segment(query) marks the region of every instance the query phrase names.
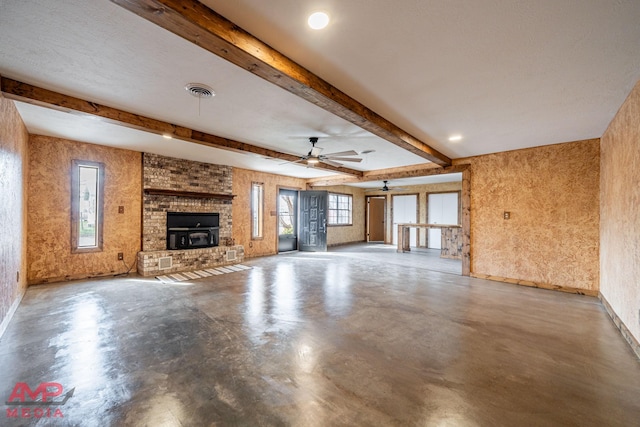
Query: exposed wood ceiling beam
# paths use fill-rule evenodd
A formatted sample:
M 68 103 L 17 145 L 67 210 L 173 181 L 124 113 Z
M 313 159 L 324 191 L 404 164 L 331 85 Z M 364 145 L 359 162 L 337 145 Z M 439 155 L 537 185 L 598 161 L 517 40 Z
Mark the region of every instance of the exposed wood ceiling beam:
M 112 2 L 169 31 L 310 102 L 404 149 L 441 166 L 451 166 L 451 159 L 384 118 L 263 42 L 196 0 L 111 0 Z
M 310 188 L 351 184 L 364 182 L 388 180 L 428 176 L 462 172 L 468 169 L 469 165 L 459 165 L 446 167 L 442 168 L 430 163 L 413 165 L 403 167 L 375 170 L 364 172 L 362 177 L 352 177 L 340 176 L 325 178 L 311 178 L 306 181 L 307 187 Z
M 69 113 L 89 115 L 97 117 L 106 122 L 160 135 L 170 134 L 173 138 L 221 149 L 246 152 L 282 160 L 286 162 L 294 162 L 300 160 L 300 156 L 293 155 L 272 150 L 198 131 L 166 122 L 157 120 L 52 91 L 0 76 L 0 91 L 6 98 L 24 102 Z M 314 167 L 355 176 L 362 176 L 364 172 L 344 167 L 337 167 L 320 163 Z

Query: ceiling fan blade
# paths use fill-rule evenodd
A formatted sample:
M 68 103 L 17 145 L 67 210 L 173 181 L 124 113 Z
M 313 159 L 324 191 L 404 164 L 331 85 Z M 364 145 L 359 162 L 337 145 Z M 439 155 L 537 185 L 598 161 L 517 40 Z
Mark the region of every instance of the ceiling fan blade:
M 300 159 L 293 161 L 289 161 L 282 163 L 281 163 L 278 165 L 283 165 L 295 163 L 298 163 L 306 160 L 306 158 L 300 158 Z
M 332 160 L 344 161 L 351 162 L 360 162 L 363 160 L 360 158 L 338 157 L 332 156 L 322 156 L 322 158 Z
M 325 156 L 329 157 L 340 156 L 351 156 L 358 155 L 358 153 L 356 151 L 350 150 L 348 151 L 347 151 L 331 153 L 326 154 Z
M 310 156 L 312 157 L 316 157 L 319 156 L 323 149 L 323 148 L 314 146 L 310 152 Z
M 326 164 L 336 167 L 341 167 L 344 166 L 340 163 L 332 161 L 333 160 L 326 159 L 322 158 L 324 159 L 320 159 L 320 161 Z

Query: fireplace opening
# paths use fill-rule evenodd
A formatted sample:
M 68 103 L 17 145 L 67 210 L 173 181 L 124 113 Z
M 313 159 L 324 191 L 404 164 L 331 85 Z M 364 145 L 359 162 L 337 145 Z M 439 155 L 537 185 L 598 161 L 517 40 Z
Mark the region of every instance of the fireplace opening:
M 219 245 L 219 213 L 172 212 L 167 212 L 167 250 L 188 249 L 214 247 Z

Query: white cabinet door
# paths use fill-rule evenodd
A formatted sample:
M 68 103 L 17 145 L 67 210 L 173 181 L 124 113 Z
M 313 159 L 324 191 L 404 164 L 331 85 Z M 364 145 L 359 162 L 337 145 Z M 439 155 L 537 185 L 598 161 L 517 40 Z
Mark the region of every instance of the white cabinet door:
M 458 193 L 438 193 L 436 194 L 429 194 L 428 203 L 428 223 L 433 224 L 458 224 Z M 430 229 L 428 233 L 428 248 L 441 249 L 441 229 Z
M 417 195 L 393 195 L 393 228 L 392 232 L 393 238 L 393 244 L 397 246 L 398 234 L 397 225 L 400 223 L 417 223 Z M 410 246 L 417 247 L 416 233 L 416 229 L 412 228 L 410 231 Z

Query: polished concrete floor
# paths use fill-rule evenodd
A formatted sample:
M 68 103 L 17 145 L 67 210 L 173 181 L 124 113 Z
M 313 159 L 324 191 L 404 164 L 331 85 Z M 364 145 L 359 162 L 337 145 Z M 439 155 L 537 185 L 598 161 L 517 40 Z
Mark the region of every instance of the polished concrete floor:
M 401 265 L 415 266 L 416 264 L 425 269 L 447 273 L 462 275 L 462 261 L 456 259 L 440 258 L 441 249 L 436 249 L 418 248 L 412 247 L 408 253 L 404 254 L 408 256 L 393 256 L 389 253 L 396 252 L 397 248 L 395 245 L 374 244 L 368 244 L 365 251 L 361 246 L 357 251 L 350 251 L 353 257 L 363 257 L 368 258 L 373 255 L 380 254 L 383 262 L 387 262 L 388 258 L 392 262 Z
M 0 404 L 4 404 L 0 425 L 161 426 L 640 426 L 640 365 L 596 298 L 503 284 L 429 270 L 420 253 L 396 254 L 393 247 L 347 246 L 325 253 L 294 253 L 245 261 L 250 270 L 174 284 L 133 276 L 30 287 L 0 343 Z M 47 402 L 36 402 L 39 383 L 59 383 L 62 389 L 49 385 Z M 15 383 L 27 383 L 34 398 Z

